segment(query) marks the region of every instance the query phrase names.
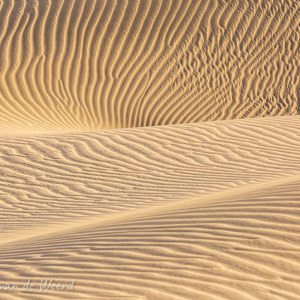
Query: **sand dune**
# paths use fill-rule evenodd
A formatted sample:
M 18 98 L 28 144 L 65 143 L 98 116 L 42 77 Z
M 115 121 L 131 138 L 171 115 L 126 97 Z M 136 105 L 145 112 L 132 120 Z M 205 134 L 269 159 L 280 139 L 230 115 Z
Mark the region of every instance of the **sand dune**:
M 23 299 L 43 299 L 55 294 L 58 299 L 85 299 L 87 294 L 98 299 L 299 299 L 300 287 L 300 248 L 299 229 L 300 209 L 299 202 L 300 174 L 265 186 L 254 186 L 237 195 L 227 193 L 216 203 L 210 199 L 209 204 L 200 200 L 185 200 L 181 207 L 177 205 L 161 206 L 126 220 L 115 220 L 114 224 L 96 223 L 80 228 L 75 228 L 66 232 L 58 232 L 54 235 L 25 240 L 16 244 L 0 244 L 1 278 L 9 281 L 12 274 L 21 283 L 21 277 L 29 277 L 37 284 L 41 278 L 53 278 L 60 283 L 71 278 L 76 280 L 76 292 L 57 292 L 49 291 L 41 294 L 37 289 L 29 293 L 19 292 Z M 18 267 L 13 266 L 17 261 Z
M 259 182 L 292 175 L 300 170 L 300 159 L 299 155 L 300 143 L 300 127 L 299 116 L 246 120 L 224 121 L 204 123 L 143 128 L 55 135 L 37 135 L 24 137 L 16 136 L 0 139 L 1 170 L 0 187 L 0 207 L 2 211 L 0 223 L 4 232 L 46 222 L 54 222 L 96 214 L 102 214 L 133 209 L 176 199 L 184 198 L 236 188 Z
M 18 288 L 4 291 L 6 299 L 123 299 L 298 299 L 300 283 L 299 270 L 300 242 L 299 238 L 300 128 L 299 116 L 236 120 L 142 128 L 110 130 L 96 132 L 13 136 L 0 138 L 1 168 L 1 200 L 0 283 L 18 284 Z M 53 279 L 57 282 L 70 282 L 76 279 L 74 290 L 40 292 L 40 280 Z M 30 291 L 23 291 L 22 286 L 29 278 L 37 285 Z
M 300 4 L 295 0 L 0 0 L 0 299 L 27 299 L 174 300 L 201 299 L 300 300 L 300 71 Z
M 293 115 L 299 112 L 299 76 L 298 67 L 300 63 L 299 48 L 299 4 L 297 0 L 263 1 L 231 1 L 203 0 L 199 1 L 145 0 L 89 0 L 85 1 L 41 0 L 0 1 L 0 132 L 51 132 L 80 131 L 228 119 L 280 115 Z

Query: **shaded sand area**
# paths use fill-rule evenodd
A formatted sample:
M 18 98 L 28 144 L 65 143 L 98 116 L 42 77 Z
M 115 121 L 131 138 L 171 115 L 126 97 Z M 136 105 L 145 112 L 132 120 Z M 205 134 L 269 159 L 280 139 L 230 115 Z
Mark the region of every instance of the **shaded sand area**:
M 300 10 L 299 1 L 295 0 L 142 0 L 88 0 L 84 1 L 66 0 L 1 0 L 0 5 L 0 132 L 50 132 L 81 131 L 157 125 L 280 115 L 294 115 L 299 113 L 299 72 L 300 58 L 299 49 L 300 29 L 299 22 Z
M 0 292 L 7 299 L 119 299 L 299 299 L 300 289 L 300 154 L 300 116 L 236 120 L 142 128 L 120 129 L 94 132 L 1 137 L 0 142 L 1 164 L 1 207 L 0 277 L 3 283 L 19 284 L 19 288 Z M 53 279 L 59 282 L 70 282 L 75 279 L 74 290 L 39 292 L 40 280 Z M 20 287 L 30 278 L 37 286 L 30 291 L 23 291 Z

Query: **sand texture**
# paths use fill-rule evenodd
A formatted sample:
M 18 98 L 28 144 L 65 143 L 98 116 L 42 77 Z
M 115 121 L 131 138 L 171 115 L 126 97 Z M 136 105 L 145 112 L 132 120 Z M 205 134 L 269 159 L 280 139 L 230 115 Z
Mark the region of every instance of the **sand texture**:
M 296 0 L 0 0 L 0 300 L 86 299 L 103 300 L 300 300 L 300 2 Z
M 36 282 L 50 277 L 59 280 L 76 279 L 76 291 L 40 293 L 38 288 L 30 292 L 12 291 L 5 296 L 18 296 L 22 299 L 52 299 L 53 293 L 60 299 L 84 299 L 88 295 L 97 299 L 178 299 L 299 299 L 300 287 L 300 154 L 300 116 L 222 121 L 204 123 L 78 133 L 37 135 L 22 137 L 18 136 L 2 138 L 0 145 L 2 178 L 0 191 L 1 207 L 0 277 L 2 281 L 21 284 L 27 277 Z
M 300 59 L 299 48 L 300 30 L 299 26 L 300 6 L 299 1 L 283 0 L 218 0 L 88 0 L 82 1 L 64 0 L 1 0 L 0 5 L 0 132 L 36 131 L 47 132 L 93 130 L 242 118 L 281 115 L 293 115 L 299 112 L 299 71 Z

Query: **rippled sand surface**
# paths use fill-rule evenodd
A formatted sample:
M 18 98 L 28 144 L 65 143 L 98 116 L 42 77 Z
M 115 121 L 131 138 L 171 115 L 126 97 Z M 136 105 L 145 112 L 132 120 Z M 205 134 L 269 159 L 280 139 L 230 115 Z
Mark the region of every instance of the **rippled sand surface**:
M 1 0 L 0 8 L 0 131 L 33 131 L 46 132 L 94 130 L 230 119 L 282 115 L 293 115 L 299 113 L 299 67 L 300 63 L 299 44 L 300 31 L 299 26 L 300 6 L 297 0 L 231 0 L 88 0 L 84 1 L 66 0 L 5 0 Z
M 298 1 L 151 0 L 39 0 L 0 0 L 0 299 L 28 299 L 173 300 L 201 299 L 300 300 L 300 50 L 300 6 Z

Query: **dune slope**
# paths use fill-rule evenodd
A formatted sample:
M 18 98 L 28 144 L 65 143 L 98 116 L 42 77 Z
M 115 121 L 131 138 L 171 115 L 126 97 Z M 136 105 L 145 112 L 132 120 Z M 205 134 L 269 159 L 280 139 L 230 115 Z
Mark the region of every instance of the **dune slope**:
M 298 299 L 300 283 L 300 238 L 299 190 L 300 178 L 300 116 L 237 120 L 143 128 L 109 130 L 97 132 L 8 136 L 0 138 L 1 167 L 0 204 L 1 217 L 0 250 L 0 283 L 18 284 L 18 288 L 0 292 L 8 299 L 123 299 Z M 75 279 L 74 290 L 56 291 L 39 291 L 40 281 L 49 279 L 69 283 Z M 30 291 L 23 291 L 22 286 L 29 278 L 37 285 Z
M 8 300 L 10 293 L 26 299 L 67 299 L 120 299 L 273 299 L 299 299 L 300 287 L 300 226 L 300 199 L 299 195 L 300 175 L 260 186 L 253 186 L 238 193 L 224 193 L 215 204 L 212 197 L 207 203 L 205 198 L 187 200 L 167 206 L 158 206 L 126 219 L 115 219 L 113 224 L 102 222 L 77 227 L 75 222 L 71 230 L 41 236 L 11 244 L 0 243 L 1 277 L 6 283 L 12 281 L 21 284 L 29 277 L 38 287 L 29 292 L 21 290 L 7 293 Z M 41 278 L 45 280 L 51 278 L 58 282 L 69 282 L 76 279 L 74 291 L 56 291 L 40 292 L 38 288 Z
M 300 170 L 300 159 L 299 155 L 300 143 L 300 116 L 241 120 L 237 120 L 143 128 L 54 135 L 13 136 L 0 139 L 1 170 L 0 187 L 0 221 L 2 232 L 23 228 L 37 224 L 71 220 L 75 218 L 137 209 L 174 200 L 242 187 L 251 184 L 292 175 Z
M 93 130 L 229 119 L 281 115 L 293 115 L 299 112 L 299 72 L 300 58 L 299 47 L 300 9 L 298 0 L 263 1 L 183 0 L 178 1 L 168 0 L 91 0 L 83 1 L 67 0 L 6 0 L 0 2 L 0 132 L 55 132 Z
M 0 0 L 0 300 L 36 299 L 161 300 L 247 299 L 252 300 L 300 300 L 300 1 L 294 0 Z

